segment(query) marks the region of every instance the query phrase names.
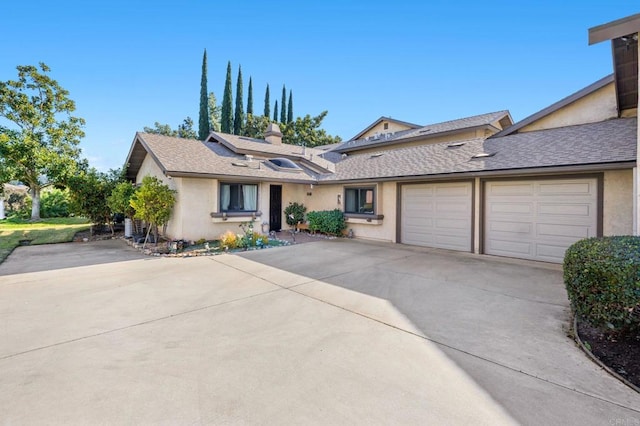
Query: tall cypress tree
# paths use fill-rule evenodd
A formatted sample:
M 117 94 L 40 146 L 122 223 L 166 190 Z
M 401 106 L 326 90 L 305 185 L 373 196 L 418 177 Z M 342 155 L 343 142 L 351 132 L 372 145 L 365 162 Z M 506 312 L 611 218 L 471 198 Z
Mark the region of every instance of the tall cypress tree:
M 268 118 L 270 117 L 270 99 L 269 86 L 267 83 L 266 89 L 264 103 L 264 113 L 263 115 Z
M 277 100 L 275 101 L 274 110 L 273 121 L 277 122 L 278 120 L 278 102 Z
M 205 140 L 210 132 L 210 126 L 208 106 L 207 74 L 207 53 L 205 48 L 203 56 L 200 97 L 199 126 L 198 136 L 200 140 Z
M 247 115 L 252 114 L 253 116 L 253 98 L 252 79 L 250 75 L 250 77 L 248 89 L 247 110 Z
M 236 100 L 234 118 L 233 133 L 236 135 L 241 135 L 243 130 L 244 118 L 243 95 L 243 87 L 241 67 L 240 65 L 238 74 L 236 90 Z
M 287 114 L 286 113 L 286 100 L 287 102 L 286 95 L 286 89 L 284 84 L 283 86 L 281 104 L 280 122 L 282 123 L 286 123 Z
M 231 65 L 229 60 L 227 70 L 224 93 L 223 98 L 221 116 L 221 132 L 226 133 L 232 133 L 234 121 L 232 107 L 233 109 L 232 92 L 232 88 Z
M 287 112 L 287 122 L 290 123 L 293 121 L 293 105 L 292 96 L 292 92 L 290 89 L 289 96 Z

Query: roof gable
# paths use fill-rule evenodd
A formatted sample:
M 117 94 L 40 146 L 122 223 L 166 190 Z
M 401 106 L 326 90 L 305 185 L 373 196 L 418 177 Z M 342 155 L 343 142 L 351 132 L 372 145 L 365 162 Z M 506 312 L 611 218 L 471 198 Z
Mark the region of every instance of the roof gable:
M 377 126 L 381 124 L 386 121 L 391 123 L 396 124 L 396 128 L 399 127 L 403 130 L 416 129 L 421 127 L 420 125 L 391 118 L 392 117 L 388 117 L 382 116 L 357 134 L 349 140 L 354 140 L 359 139 L 363 137 Z
M 533 114 L 505 129 L 491 136 L 490 138 L 495 138 L 517 133 L 522 129 L 562 109 L 571 104 L 592 94 L 610 84 L 614 81 L 614 76 L 611 74 L 572 94 L 549 106 Z
M 508 110 L 499 111 L 432 124 L 391 134 L 385 134 L 364 139 L 346 141 L 333 151 L 345 153 L 382 146 L 390 145 L 432 138 L 439 136 L 471 130 L 483 128 L 490 129 L 496 133 L 506 126 L 510 126 L 513 122 Z

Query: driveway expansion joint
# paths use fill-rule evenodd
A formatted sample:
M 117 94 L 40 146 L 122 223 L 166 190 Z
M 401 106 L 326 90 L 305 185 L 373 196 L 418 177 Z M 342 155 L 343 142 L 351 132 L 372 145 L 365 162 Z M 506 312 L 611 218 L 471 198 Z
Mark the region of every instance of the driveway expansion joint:
M 43 350 L 72 343 L 106 335 L 121 331 L 169 319 L 226 305 L 233 303 L 242 301 L 272 293 L 282 291 L 282 288 L 278 288 L 239 298 L 200 307 L 164 316 L 143 321 L 125 326 L 104 331 L 59 342 L 18 352 L 11 354 L 0 356 L 0 361 Z

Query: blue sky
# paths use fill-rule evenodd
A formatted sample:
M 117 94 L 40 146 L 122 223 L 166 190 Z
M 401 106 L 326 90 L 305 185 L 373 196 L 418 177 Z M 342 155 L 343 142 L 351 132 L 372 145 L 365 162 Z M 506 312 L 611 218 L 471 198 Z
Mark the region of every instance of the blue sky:
M 3 24 L 0 33 L 0 81 L 16 78 L 15 66 L 44 62 L 51 67 L 51 76 L 69 91 L 77 106 L 76 115 L 87 119 L 86 136 L 81 143 L 83 154 L 99 170 L 121 167 L 136 131 L 157 121 L 176 127 L 188 115 L 197 123 L 202 52 L 208 50 L 208 87 L 221 101 L 227 62 L 232 62 L 234 91 L 238 65 L 242 66 L 246 97 L 249 75 L 253 78 L 255 111 L 262 111 L 266 83 L 270 84 L 272 102 L 280 98 L 283 83 L 293 91 L 295 116 L 330 111 L 323 124 L 328 133 L 348 139 L 382 115 L 420 124 L 426 124 L 509 108 L 514 119 L 518 121 L 612 72 L 610 44 L 587 45 L 588 28 L 639 12 L 633 1 L 413 1 L 325 1 L 321 2 L 253 1 L 214 2 L 202 0 L 168 1 L 2 1 Z

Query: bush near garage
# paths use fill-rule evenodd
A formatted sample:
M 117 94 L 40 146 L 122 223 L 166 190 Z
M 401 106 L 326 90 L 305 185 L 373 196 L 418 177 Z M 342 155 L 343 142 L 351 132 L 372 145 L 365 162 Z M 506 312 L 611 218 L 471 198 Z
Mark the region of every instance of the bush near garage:
M 319 232 L 331 235 L 340 235 L 346 227 L 344 216 L 341 210 L 335 209 L 336 210 L 324 211 L 312 211 L 307 214 L 307 220 L 309 224 L 309 229 L 313 232 Z
M 606 326 L 615 331 L 626 332 L 640 329 L 640 236 L 613 236 L 612 237 L 590 238 L 578 241 L 567 249 L 564 260 L 564 280 L 572 307 L 575 313 L 592 325 L 598 327 Z

